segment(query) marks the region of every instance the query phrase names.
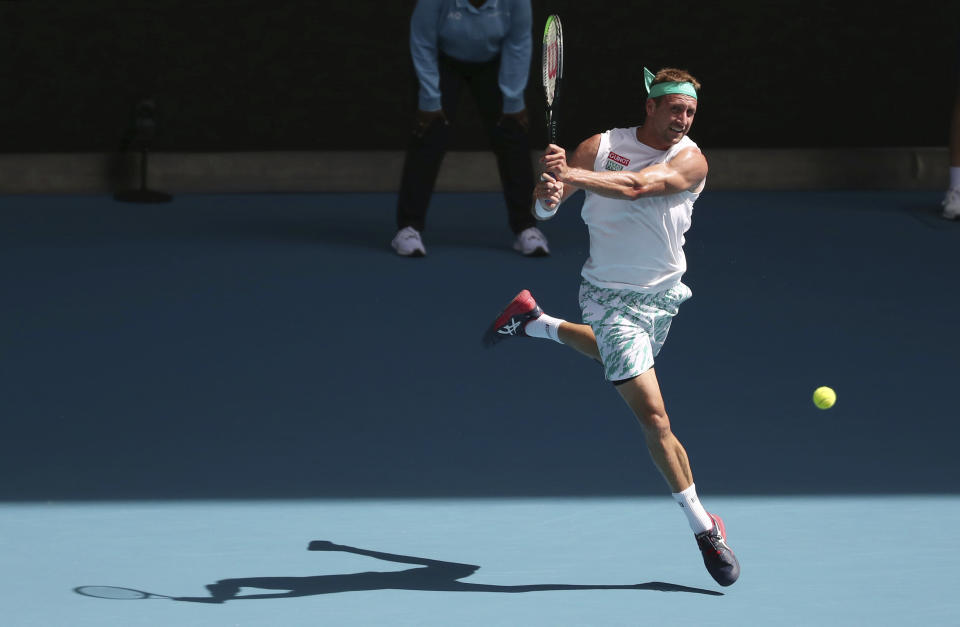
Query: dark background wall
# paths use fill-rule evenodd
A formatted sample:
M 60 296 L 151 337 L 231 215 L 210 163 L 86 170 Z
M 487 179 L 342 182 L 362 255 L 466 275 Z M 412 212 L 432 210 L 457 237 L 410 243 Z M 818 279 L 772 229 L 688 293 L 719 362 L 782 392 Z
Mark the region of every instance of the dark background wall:
M 407 25 L 415 2 L 226 2 L 161 0 L 145 3 L 92 0 L 80 3 L 0 2 L 0 152 L 105 151 L 116 149 L 136 101 L 151 96 L 158 102 L 158 149 L 187 151 L 397 149 L 403 147 L 413 111 L 413 79 L 407 44 Z M 641 67 L 679 66 L 690 70 L 702 81 L 701 110 L 693 135 L 701 144 L 716 147 L 872 147 L 945 145 L 960 20 L 960 3 L 947 0 L 890 1 L 812 2 L 745 0 L 729 3 L 663 5 L 534 0 L 535 42 L 547 13 L 556 12 L 564 19 L 568 77 L 560 142 L 570 144 L 604 128 L 635 123 L 643 94 Z M 483 149 L 486 140 L 468 125 L 460 127 L 456 149 Z M 542 108 L 536 70 L 527 93 L 533 120 L 541 119 Z

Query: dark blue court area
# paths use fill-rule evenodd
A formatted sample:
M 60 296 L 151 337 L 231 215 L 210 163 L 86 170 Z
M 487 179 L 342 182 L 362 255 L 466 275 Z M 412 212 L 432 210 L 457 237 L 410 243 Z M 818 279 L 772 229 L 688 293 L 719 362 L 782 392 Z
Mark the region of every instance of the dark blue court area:
M 424 259 L 401 259 L 392 253 L 395 194 L 179 195 L 170 204 L 126 204 L 105 196 L 7 196 L 0 200 L 1 420 L 0 532 L 6 626 L 335 626 L 953 625 L 960 613 L 955 587 L 953 520 L 960 516 L 957 393 L 960 373 L 960 224 L 939 218 L 940 192 L 708 192 L 698 201 L 686 247 L 693 298 L 682 306 L 656 367 L 674 429 L 690 455 L 699 495 L 723 519 L 744 571 L 737 585 L 720 589 L 706 573 L 686 522 L 646 453 L 639 427 L 596 364 L 550 341 L 518 339 L 484 350 L 479 337 L 505 302 L 525 287 L 551 315 L 579 322 L 577 290 L 588 243 L 576 196 L 543 228 L 553 256 L 531 260 L 515 254 L 499 194 L 437 194 L 430 210 Z M 137 589 L 159 596 L 141 599 L 83 595 L 86 586 Z M 821 384 L 837 390 L 837 405 L 823 412 L 810 397 Z

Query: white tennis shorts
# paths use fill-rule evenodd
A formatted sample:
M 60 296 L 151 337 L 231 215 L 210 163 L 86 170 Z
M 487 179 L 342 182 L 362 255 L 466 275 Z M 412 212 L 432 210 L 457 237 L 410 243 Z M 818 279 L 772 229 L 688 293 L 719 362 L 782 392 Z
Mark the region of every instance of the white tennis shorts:
M 662 292 L 656 293 L 642 293 L 633 291 L 598 287 L 583 279 L 578 296 L 584 323 L 590 325 L 594 332 L 607 380 L 616 383 L 635 377 L 651 368 L 667 337 L 673 317 L 677 314 L 680 304 L 692 297 L 692 292 L 687 285 L 680 283 Z

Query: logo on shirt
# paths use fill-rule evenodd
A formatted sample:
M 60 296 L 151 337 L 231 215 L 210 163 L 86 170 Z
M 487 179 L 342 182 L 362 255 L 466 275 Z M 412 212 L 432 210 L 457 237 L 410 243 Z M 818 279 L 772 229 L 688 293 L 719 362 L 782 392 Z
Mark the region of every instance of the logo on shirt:
M 611 151 L 608 154 L 605 169 L 613 171 L 618 171 L 622 170 L 630 163 L 629 159 Z

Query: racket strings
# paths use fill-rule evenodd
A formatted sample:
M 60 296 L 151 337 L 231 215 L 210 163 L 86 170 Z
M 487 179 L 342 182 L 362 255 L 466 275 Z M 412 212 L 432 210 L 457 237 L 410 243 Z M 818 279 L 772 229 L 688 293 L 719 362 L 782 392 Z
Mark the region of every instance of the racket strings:
M 542 68 L 542 80 L 548 105 L 552 103 L 555 95 L 557 80 L 559 76 L 559 55 L 556 25 L 552 22 L 548 27 L 544 37 L 543 59 Z

